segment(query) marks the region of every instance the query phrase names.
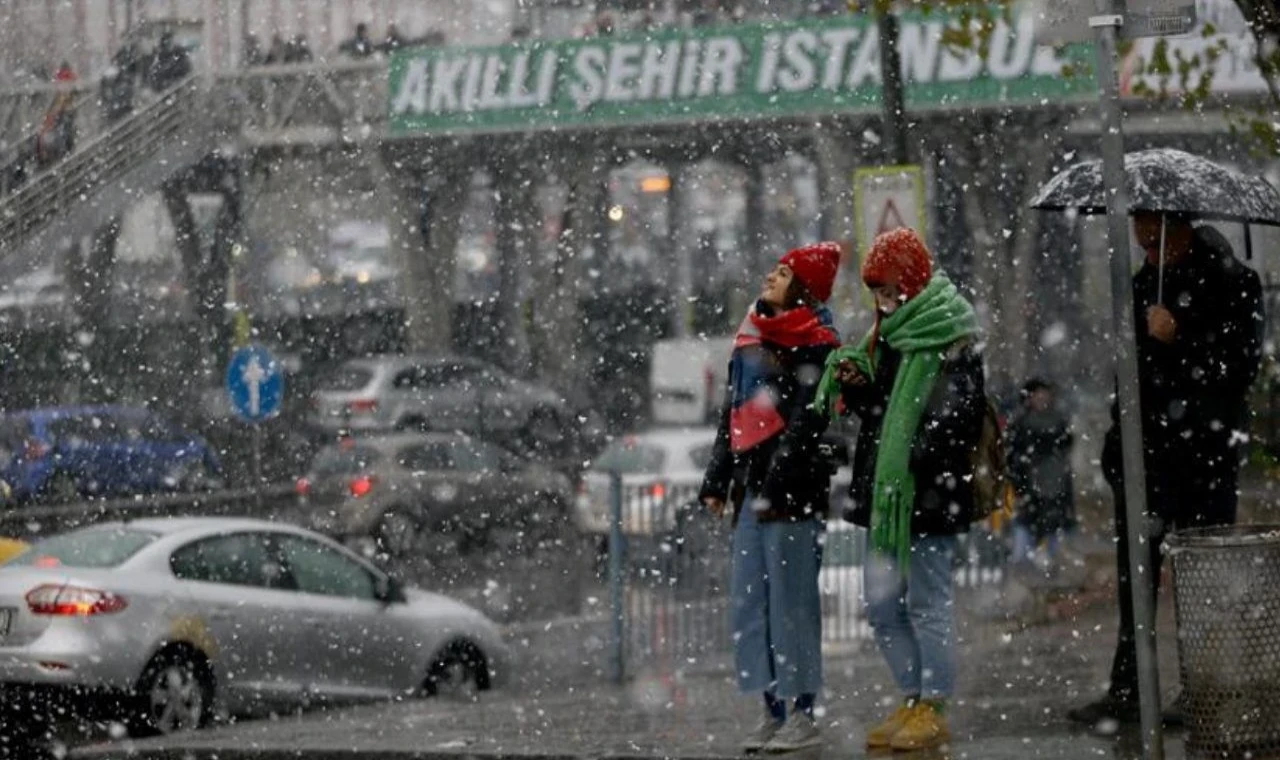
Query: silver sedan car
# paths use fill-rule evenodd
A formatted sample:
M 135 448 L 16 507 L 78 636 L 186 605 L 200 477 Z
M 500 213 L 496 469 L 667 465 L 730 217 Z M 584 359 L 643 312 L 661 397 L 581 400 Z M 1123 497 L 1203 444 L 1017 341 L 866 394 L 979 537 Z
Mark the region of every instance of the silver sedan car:
M 511 669 L 510 654 L 494 624 L 476 610 L 440 595 L 406 587 L 338 545 L 308 531 L 265 521 L 225 518 L 173 518 L 104 524 L 44 539 L 0 569 L 0 705 L 12 708 L 23 699 L 65 701 L 78 709 L 90 705 L 139 733 L 171 732 L 205 725 L 216 715 L 254 714 L 318 703 L 340 703 L 433 695 L 444 689 L 484 690 L 501 684 Z

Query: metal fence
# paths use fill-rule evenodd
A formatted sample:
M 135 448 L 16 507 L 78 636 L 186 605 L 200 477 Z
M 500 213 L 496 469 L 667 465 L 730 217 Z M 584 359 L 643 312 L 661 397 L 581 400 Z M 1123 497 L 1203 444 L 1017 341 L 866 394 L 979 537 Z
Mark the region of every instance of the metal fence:
M 611 509 L 608 575 L 612 621 L 611 670 L 616 681 L 645 670 L 669 674 L 710 664 L 732 650 L 733 635 L 730 626 L 731 519 L 717 519 L 697 502 L 697 486 L 648 482 L 637 483 L 616 475 L 610 488 Z M 870 641 L 870 630 L 862 609 L 862 566 L 866 543 L 865 531 L 839 519 L 828 520 L 823 547 L 823 562 L 819 577 L 824 651 L 842 651 Z M 1002 539 L 977 526 L 973 532 L 962 536 L 953 575 L 958 589 L 997 586 L 1004 581 L 1007 556 Z M 844 495 L 835 493 L 833 501 L 843 503 Z

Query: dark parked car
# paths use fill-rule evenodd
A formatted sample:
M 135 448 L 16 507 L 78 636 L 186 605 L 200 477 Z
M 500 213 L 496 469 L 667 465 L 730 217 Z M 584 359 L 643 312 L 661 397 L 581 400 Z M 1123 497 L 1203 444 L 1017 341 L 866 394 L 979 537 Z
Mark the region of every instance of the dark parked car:
M 380 553 L 400 557 L 412 555 L 428 559 L 438 553 L 455 553 L 495 544 L 509 550 L 532 547 L 570 532 L 571 484 L 566 477 L 542 465 L 528 462 L 494 445 L 457 433 L 399 433 L 348 439 L 319 451 L 306 477 L 298 480 L 298 500 L 313 528 L 355 546 L 366 554 Z
M 555 392 L 509 376 L 492 366 L 470 358 L 384 355 L 349 361 L 321 381 L 312 396 L 312 424 L 330 433 L 402 430 L 460 431 L 532 448 L 561 449 L 579 426 L 569 405 Z
M 55 503 L 69 502 L 88 496 L 106 496 L 210 488 L 219 485 L 221 467 L 213 452 L 202 439 L 143 409 L 115 406 L 45 408 L 7 414 L 0 418 L 0 478 L 11 486 L 15 501 L 40 500 Z

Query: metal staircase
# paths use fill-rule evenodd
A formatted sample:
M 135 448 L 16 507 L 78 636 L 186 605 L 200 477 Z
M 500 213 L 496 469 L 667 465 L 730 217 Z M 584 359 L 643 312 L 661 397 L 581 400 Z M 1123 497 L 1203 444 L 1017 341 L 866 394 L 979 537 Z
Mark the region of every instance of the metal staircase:
M 11 258 L 45 247 L 60 239 L 87 234 L 116 217 L 175 174 L 199 162 L 229 136 L 226 109 L 220 114 L 204 80 L 192 75 L 92 139 L 77 147 L 75 151 L 0 199 L 0 256 Z

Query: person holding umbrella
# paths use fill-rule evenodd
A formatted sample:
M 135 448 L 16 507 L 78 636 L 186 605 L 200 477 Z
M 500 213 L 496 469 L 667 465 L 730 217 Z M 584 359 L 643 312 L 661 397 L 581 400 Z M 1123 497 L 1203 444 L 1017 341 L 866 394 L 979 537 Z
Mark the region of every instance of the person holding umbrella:
M 1128 505 L 1125 496 L 1124 450 L 1131 452 L 1145 471 L 1146 533 L 1149 556 L 1140 559 L 1153 606 L 1160 579 L 1160 545 L 1169 530 L 1234 523 L 1240 442 L 1247 415 L 1247 392 L 1259 370 L 1264 317 L 1259 277 L 1238 260 L 1218 229 L 1193 224 L 1193 219 L 1243 223 L 1246 258 L 1251 254 L 1251 224 L 1280 226 L 1280 193 L 1263 179 L 1223 167 L 1198 155 L 1161 147 L 1124 155 L 1127 212 L 1133 217 L 1133 238 L 1146 258 L 1131 284 L 1136 362 L 1118 361 L 1117 389 L 1136 386 L 1141 417 L 1121 425 L 1118 393 L 1102 456 L 1103 470 L 1115 493 L 1121 625 L 1107 696 L 1068 713 L 1073 721 L 1096 727 L 1103 722 L 1141 723 L 1141 699 L 1159 695 L 1139 695 L 1136 629 L 1154 624 L 1154 607 L 1144 611 L 1146 619 L 1137 621 L 1130 569 Z M 1102 214 L 1118 193 L 1106 184 L 1101 160 L 1085 160 L 1064 169 L 1043 186 L 1030 206 L 1038 210 Z M 1136 422 L 1139 441 L 1122 440 L 1121 428 Z M 1165 717 L 1171 723 L 1182 722 L 1176 705 Z
M 1161 545 L 1168 530 L 1231 524 L 1236 518 L 1240 431 L 1247 427 L 1247 392 L 1259 371 L 1263 322 L 1262 292 L 1258 275 L 1237 259 L 1225 237 L 1211 226 L 1194 227 L 1189 214 L 1138 211 L 1133 214 L 1135 242 L 1147 255 L 1133 283 L 1144 457 L 1146 469 L 1148 509 L 1157 522 L 1149 543 L 1151 571 L 1146 576 L 1157 596 L 1160 582 Z M 1115 499 L 1121 625 L 1106 697 L 1068 712 L 1072 721 L 1094 727 L 1106 719 L 1128 724 L 1139 722 L 1138 677 L 1129 563 L 1118 406 L 1112 405 L 1113 424 L 1103 444 L 1102 467 Z M 1166 724 L 1180 724 L 1181 713 L 1175 708 L 1164 715 Z

